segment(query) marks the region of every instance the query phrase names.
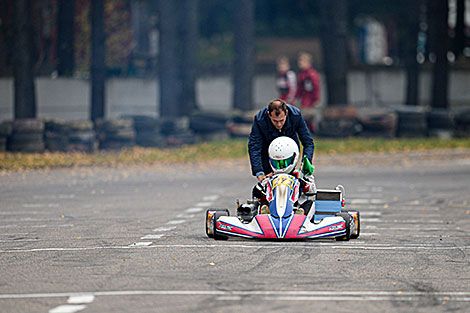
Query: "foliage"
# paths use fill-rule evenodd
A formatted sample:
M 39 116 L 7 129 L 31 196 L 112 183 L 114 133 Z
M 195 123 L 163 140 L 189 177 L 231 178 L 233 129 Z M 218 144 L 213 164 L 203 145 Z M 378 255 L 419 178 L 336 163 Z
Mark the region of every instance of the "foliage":
M 191 162 L 195 160 L 217 160 L 247 158 L 247 140 L 238 139 L 216 142 L 209 142 L 175 148 L 146 148 L 136 147 L 119 151 L 102 151 L 92 154 L 76 152 L 60 153 L 61 152 L 38 154 L 8 153 L 0 153 L 0 171 L 15 171 L 46 168 L 76 167 L 87 166 L 110 166 L 117 167 L 133 165 L 147 165 L 160 164 L 160 165 Z M 393 140 L 377 139 L 347 139 L 337 140 L 320 138 L 315 140 L 315 155 L 341 155 L 359 153 L 388 153 L 407 152 L 419 150 L 464 148 L 470 150 L 470 139 L 462 139 L 443 140 L 437 139 L 397 139 Z

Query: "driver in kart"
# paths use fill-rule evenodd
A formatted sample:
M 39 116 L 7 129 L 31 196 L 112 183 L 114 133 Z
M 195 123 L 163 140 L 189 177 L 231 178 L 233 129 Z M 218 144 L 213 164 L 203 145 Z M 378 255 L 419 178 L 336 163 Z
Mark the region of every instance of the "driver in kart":
M 268 152 L 270 165 L 274 175 L 281 174 L 286 174 L 294 176 L 300 181 L 300 191 L 310 197 L 316 193 L 316 189 L 314 177 L 311 173 L 307 175 L 296 169 L 299 158 L 299 149 L 297 143 L 289 137 L 283 136 L 273 140 L 269 146 Z M 253 196 L 259 199 L 261 206 L 260 214 L 269 214 L 269 207 L 264 193 L 268 179 L 267 178 L 258 183 L 253 190 Z M 293 212 L 296 214 L 305 214 L 303 207 L 299 207 Z

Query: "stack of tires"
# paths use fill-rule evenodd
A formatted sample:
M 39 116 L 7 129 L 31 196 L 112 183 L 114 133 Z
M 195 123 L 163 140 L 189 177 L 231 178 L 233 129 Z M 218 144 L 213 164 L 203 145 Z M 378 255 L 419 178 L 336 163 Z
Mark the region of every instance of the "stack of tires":
M 396 109 L 396 112 L 398 116 L 398 120 L 397 133 L 398 137 L 416 138 L 425 137 L 427 136 L 427 119 L 425 110 L 421 107 L 407 106 L 403 106 Z
M 193 144 L 197 142 L 196 137 L 194 133 L 190 128 L 190 121 L 188 117 L 167 117 L 161 119 L 161 132 L 165 137 L 165 145 L 170 146 L 177 146 L 189 144 Z
M 68 140 L 67 151 L 72 151 L 91 152 L 95 151 L 96 147 L 96 134 L 94 130 L 93 123 L 87 120 L 88 121 L 71 121 L 67 123 L 69 128 L 68 133 Z
M 45 137 L 46 149 L 52 152 L 58 151 L 69 152 L 75 151 L 82 152 L 93 152 L 96 148 L 96 137 L 92 121 L 67 121 L 55 119 L 53 120 L 47 120 L 45 123 Z
M 354 136 L 358 134 L 362 131 L 362 126 L 358 120 L 358 113 L 357 108 L 349 106 L 340 106 L 334 107 L 328 107 L 323 109 L 322 118 L 318 126 L 318 135 L 326 137 L 337 137 L 342 138 Z
M 190 115 L 190 129 L 194 131 L 195 134 L 203 140 L 224 140 L 229 138 L 226 127 L 229 118 L 230 117 L 223 113 L 213 112 L 207 112 L 199 111 Z
M 360 136 L 369 138 L 378 137 L 386 138 L 390 139 L 395 137 L 396 135 L 398 118 L 396 113 L 389 111 L 385 109 L 369 109 L 360 110 L 358 114 L 358 119 L 362 126 L 362 131 Z
M 120 149 L 126 147 L 131 147 L 135 145 L 136 134 L 134 128 L 132 119 L 111 119 L 109 120 L 100 120 L 96 122 L 96 131 L 99 143 L 99 149 Z
M 12 122 L 12 132 L 8 140 L 7 147 L 9 151 L 17 152 L 40 153 L 45 151 L 44 132 L 45 127 L 43 121 L 36 119 L 17 119 Z
M 8 139 L 12 132 L 12 123 L 10 122 L 5 121 L 5 122 L 0 123 L 0 152 L 5 152 L 7 148 L 7 143 Z
M 455 137 L 462 138 L 470 138 L 470 109 L 462 109 L 457 112 L 456 112 L 454 120 L 455 124 L 455 134 L 454 132 Z
M 123 116 L 124 119 L 132 119 L 136 137 L 135 138 L 135 143 L 140 146 L 147 147 L 157 147 L 163 145 L 164 140 L 160 132 L 160 123 L 158 119 L 154 117 L 141 115 L 131 115 L 127 116 Z
M 227 130 L 230 136 L 234 138 L 246 138 L 249 136 L 254 118 L 258 111 L 246 111 L 248 112 L 235 111 L 231 119 L 227 124 Z
M 428 135 L 431 137 L 436 137 L 444 139 L 448 139 L 453 137 L 454 129 L 454 120 L 452 114 L 448 110 L 444 109 L 433 109 L 427 113 L 426 118 L 428 130 Z
M 67 121 L 55 119 L 51 120 L 46 120 L 45 125 L 45 141 L 46 149 L 52 152 L 63 151 L 67 151 L 68 142 L 69 126 L 67 125 Z

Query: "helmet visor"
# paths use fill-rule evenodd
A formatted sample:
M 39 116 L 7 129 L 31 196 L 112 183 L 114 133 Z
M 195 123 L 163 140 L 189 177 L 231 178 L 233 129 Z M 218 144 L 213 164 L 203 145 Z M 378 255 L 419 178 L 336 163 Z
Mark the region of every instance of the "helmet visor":
M 294 160 L 296 155 L 294 153 L 292 156 L 286 159 L 282 160 L 276 160 L 271 158 L 270 161 L 273 168 L 276 169 L 281 170 L 286 168 L 293 163 Z

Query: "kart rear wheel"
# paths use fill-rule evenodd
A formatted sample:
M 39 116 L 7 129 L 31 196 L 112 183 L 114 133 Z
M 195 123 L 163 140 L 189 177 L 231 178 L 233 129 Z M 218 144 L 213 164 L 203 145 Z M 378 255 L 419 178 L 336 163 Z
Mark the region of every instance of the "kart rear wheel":
M 344 236 L 336 237 L 335 239 L 338 241 L 348 241 L 351 239 L 350 226 L 350 215 L 346 212 L 340 212 L 342 213 L 337 213 L 337 216 L 341 216 L 344 219 L 345 223 L 346 233 Z
M 227 240 L 228 238 L 228 236 L 222 235 L 217 232 L 217 220 L 222 216 L 229 216 L 229 214 L 228 210 L 219 210 L 221 211 L 216 211 L 213 215 L 213 225 L 212 223 L 213 229 L 213 238 L 216 240 Z

